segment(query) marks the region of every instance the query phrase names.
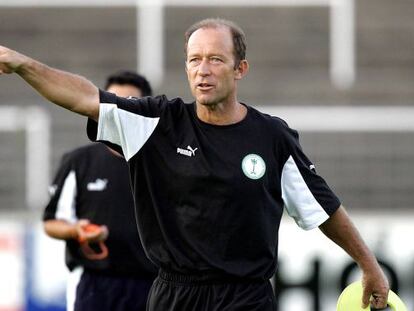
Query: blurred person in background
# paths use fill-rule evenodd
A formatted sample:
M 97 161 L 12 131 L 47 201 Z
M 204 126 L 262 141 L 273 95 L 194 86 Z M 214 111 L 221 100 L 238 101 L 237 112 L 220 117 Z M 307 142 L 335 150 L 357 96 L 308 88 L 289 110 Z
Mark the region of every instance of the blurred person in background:
M 208 19 L 197 23 L 189 28 L 185 35 L 186 73 L 195 102 L 186 105 L 181 98 L 169 100 L 164 96 L 129 99 L 122 98 L 98 89 L 84 78 L 51 68 L 19 53 L 6 48 L 0 48 L 0 69 L 5 73 L 15 72 L 51 102 L 89 118 L 88 134 L 91 139 L 105 142 L 123 154 L 129 165 L 140 235 L 147 255 L 161 269 L 149 296 L 148 311 L 179 311 L 244 310 L 270 311 L 276 309 L 275 298 L 269 280 L 275 272 L 277 262 L 278 230 L 284 206 L 300 227 L 307 230 L 319 227 L 325 235 L 341 247 L 357 262 L 363 273 L 364 293 L 360 304 L 381 308 L 386 306 L 389 287 L 388 282 L 375 257 L 363 241 L 340 202 L 303 152 L 298 139 L 298 134 L 281 119 L 264 114 L 237 100 L 238 82 L 248 74 L 249 65 L 246 59 L 246 42 L 244 32 L 232 22 L 219 19 Z
M 142 248 L 136 224 L 133 199 L 129 180 L 127 163 L 119 153 L 100 143 L 94 143 L 76 149 L 64 155 L 51 189 L 51 198 L 44 212 L 44 229 L 50 237 L 66 241 L 66 265 L 71 272 L 67 284 L 67 310 L 88 311 L 94 310 L 123 311 L 135 310 L 144 311 L 149 290 L 156 275 L 156 268 L 147 258 Z M 125 97 L 139 97 L 152 95 L 151 87 L 147 80 L 142 76 L 130 71 L 121 71 L 108 77 L 105 89 L 109 92 Z M 106 241 L 100 246 L 108 250 L 107 256 L 96 242 Z M 96 231 L 89 232 L 90 224 L 98 226 Z M 90 243 L 89 249 L 85 244 Z

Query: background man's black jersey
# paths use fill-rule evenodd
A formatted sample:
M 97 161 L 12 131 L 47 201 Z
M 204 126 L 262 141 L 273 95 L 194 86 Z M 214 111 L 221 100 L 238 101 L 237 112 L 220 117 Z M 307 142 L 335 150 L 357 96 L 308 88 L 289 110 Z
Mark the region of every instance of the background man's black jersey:
M 102 141 L 122 152 L 129 163 L 139 228 L 143 245 L 150 259 L 165 270 L 181 273 L 221 273 L 239 277 L 267 279 L 274 273 L 277 260 L 278 230 L 284 205 L 288 212 L 302 228 L 309 229 L 319 226 L 339 207 L 340 203 L 321 177 L 317 175 L 312 165 L 299 146 L 297 133 L 288 127 L 284 121 L 261 113 L 247 105 L 247 116 L 236 124 L 220 126 L 203 123 L 196 115 L 195 104 L 186 104 L 179 98 L 168 101 L 165 96 L 126 99 L 101 91 L 100 95 L 101 105 L 98 125 L 90 120 L 88 130 L 90 138 Z
M 156 267 L 147 259 L 140 242 L 135 217 L 133 201 L 128 173 L 128 167 L 123 159 L 111 153 L 107 147 L 102 144 L 97 143 L 82 147 L 64 155 L 61 165 L 52 186 L 52 196 L 44 212 L 44 220 L 55 219 L 61 219 L 70 222 L 74 222 L 80 219 L 88 219 L 93 223 L 105 225 L 109 228 L 109 237 L 105 242 L 109 251 L 109 256 L 103 260 L 89 260 L 84 257 L 76 240 L 68 240 L 66 250 L 66 264 L 70 270 L 79 265 L 89 269 L 98 270 L 102 273 L 124 276 L 134 276 L 143 278 L 152 277 L 156 274 Z

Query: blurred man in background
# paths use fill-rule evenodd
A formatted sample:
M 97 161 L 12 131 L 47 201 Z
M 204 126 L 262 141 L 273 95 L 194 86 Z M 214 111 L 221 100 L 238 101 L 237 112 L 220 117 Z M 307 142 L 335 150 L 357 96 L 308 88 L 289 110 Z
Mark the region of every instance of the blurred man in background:
M 165 96 L 125 99 L 97 89 L 92 83 L 81 77 L 53 69 L 21 54 L 6 48 L 0 48 L 0 70 L 6 73 L 16 72 L 42 95 L 54 103 L 91 119 L 88 133 L 91 138 L 107 143 L 123 154 L 129 164 L 141 240 L 148 256 L 161 269 L 149 296 L 148 311 L 194 311 L 228 310 L 275 311 L 275 298 L 269 280 L 276 268 L 279 226 L 284 206 L 300 227 L 308 230 L 318 227 L 332 240 L 346 251 L 362 268 L 364 292 L 361 304 L 368 306 L 372 295 L 371 304 L 377 308 L 386 307 L 389 285 L 375 257 L 365 244 L 338 199 L 319 175 L 300 147 L 297 132 L 289 128 L 283 120 L 263 114 L 237 100 L 238 82 L 248 74 L 249 65 L 246 59 L 246 41 L 243 31 L 233 23 L 225 20 L 210 19 L 194 24 L 186 33 L 186 73 L 195 102 L 187 105 L 179 97 L 169 101 Z
M 97 310 L 144 311 L 149 290 L 155 277 L 156 269 L 147 259 L 140 242 L 135 218 L 133 200 L 129 180 L 127 164 L 120 154 L 100 143 L 95 143 L 74 150 L 64 155 L 51 189 L 51 198 L 44 212 L 44 229 L 49 236 L 66 241 L 66 265 L 71 272 L 67 285 L 67 310 L 86 311 Z M 139 97 L 152 95 L 151 87 L 145 78 L 133 72 L 123 71 L 108 77 L 105 87 L 107 91 L 122 97 Z M 92 224 L 96 230 L 88 231 Z M 104 240 L 106 244 L 96 245 Z

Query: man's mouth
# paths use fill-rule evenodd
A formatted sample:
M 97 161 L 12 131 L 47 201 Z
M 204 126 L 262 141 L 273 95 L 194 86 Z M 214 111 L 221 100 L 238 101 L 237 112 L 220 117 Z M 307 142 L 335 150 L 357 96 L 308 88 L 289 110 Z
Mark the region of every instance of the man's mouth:
M 212 84 L 206 83 L 198 83 L 197 85 L 197 89 L 198 89 L 202 91 L 206 91 L 211 90 L 214 86 Z

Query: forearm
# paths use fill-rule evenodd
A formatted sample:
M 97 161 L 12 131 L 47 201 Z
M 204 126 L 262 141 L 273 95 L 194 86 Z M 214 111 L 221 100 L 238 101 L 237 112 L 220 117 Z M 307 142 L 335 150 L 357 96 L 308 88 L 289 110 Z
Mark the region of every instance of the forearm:
M 376 259 L 363 240 L 356 228 L 351 221 L 344 208 L 341 206 L 328 220 L 319 227 L 322 232 L 330 239 L 346 251 L 356 262 L 362 270 L 372 269 L 373 267 L 377 268 L 378 266 Z
M 384 308 L 387 303 L 387 298 L 389 287 L 388 282 L 373 253 L 369 249 L 364 242 L 342 206 L 327 220 L 327 221 L 320 226 L 321 231 L 334 242 L 341 247 L 357 262 L 363 273 L 362 281 L 363 283 L 363 292 L 362 303 L 364 308 L 366 308 L 370 302 L 371 295 L 373 298 L 371 305 L 376 308 Z
M 25 56 L 23 63 L 14 71 L 20 76 L 44 97 L 50 101 L 62 107 L 83 115 L 90 117 L 97 121 L 99 110 L 99 93 L 97 87 L 85 78 L 70 73 L 55 69 Z
M 75 224 L 71 224 L 63 220 L 58 220 L 54 219 L 52 220 L 46 220 L 44 223 L 44 229 L 47 235 L 53 238 L 58 239 L 64 240 L 77 239 L 78 237 L 77 229 Z
M 109 232 L 107 227 L 104 225 L 95 225 L 92 231 L 88 230 L 89 220 L 85 219 L 78 220 L 76 223 L 72 224 L 66 221 L 62 220 L 55 219 L 52 219 L 44 221 L 44 229 L 47 235 L 53 238 L 63 240 L 67 240 L 74 239 L 80 242 L 85 241 L 93 242 L 105 240 L 108 236 Z

